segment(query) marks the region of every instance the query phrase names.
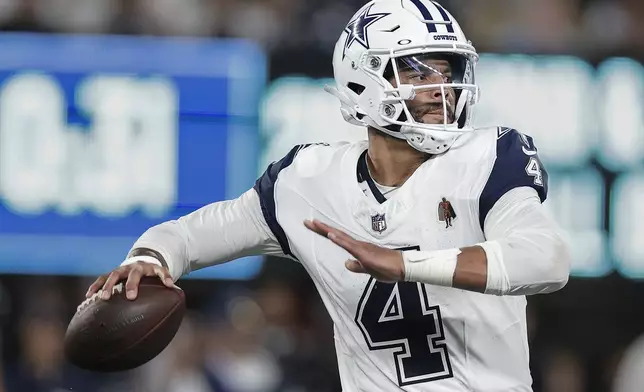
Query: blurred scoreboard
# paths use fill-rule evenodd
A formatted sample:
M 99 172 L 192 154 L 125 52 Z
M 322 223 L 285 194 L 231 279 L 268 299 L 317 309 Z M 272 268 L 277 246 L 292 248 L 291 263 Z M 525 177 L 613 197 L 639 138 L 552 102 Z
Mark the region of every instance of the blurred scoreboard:
M 482 98 L 475 110 L 476 125 L 501 125 L 513 127 L 534 137 L 541 156 L 551 175 L 549 199 L 546 203 L 557 220 L 569 232 L 573 246 L 573 275 L 583 277 L 601 277 L 615 270 L 630 278 L 644 278 L 644 202 L 644 66 L 632 60 L 621 58 L 608 59 L 595 68 L 580 58 L 566 57 L 488 54 L 482 56 L 476 76 L 482 90 Z M 286 77 L 277 80 L 268 88 L 260 113 L 261 130 L 267 143 L 259 167 L 285 154 L 295 143 L 366 139 L 366 131 L 343 121 L 335 98 L 323 91 L 322 86 L 333 81 L 296 77 Z
M 76 274 L 93 275 L 105 272 L 120 264 L 135 239 L 152 225 L 186 214 L 208 203 L 237 196 L 252 186 L 256 176 L 258 151 L 257 106 L 266 83 L 266 58 L 261 50 L 245 41 L 39 35 L 35 34 L 1 34 L 0 39 L 0 273 Z M 251 278 L 260 269 L 261 258 L 248 258 L 194 273 L 196 277 L 243 279 Z

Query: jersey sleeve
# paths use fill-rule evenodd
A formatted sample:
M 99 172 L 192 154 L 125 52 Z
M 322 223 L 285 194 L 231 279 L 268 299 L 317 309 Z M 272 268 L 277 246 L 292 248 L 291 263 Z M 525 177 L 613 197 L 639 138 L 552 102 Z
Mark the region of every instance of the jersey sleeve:
M 174 220 L 167 221 L 149 228 L 135 242 L 122 265 L 137 261 L 156 262 L 166 266 L 175 281 L 187 273 L 242 257 L 253 255 L 282 255 L 281 248 L 268 227 L 262 214 L 258 196 L 252 188 L 237 198 L 208 204 L 191 213 Z
M 290 150 L 288 154 L 278 161 L 271 163 L 261 177 L 257 179 L 254 188 L 259 196 L 262 213 L 268 226 L 279 243 L 282 249 L 283 254 L 297 260 L 291 249 L 288 239 L 284 230 L 280 224 L 277 218 L 276 206 L 278 201 L 276 199 L 276 188 L 281 172 L 289 167 L 294 161 L 300 151 L 312 145 L 313 144 L 304 144 L 296 146 Z
M 485 220 L 489 212 L 497 201 L 510 190 L 520 187 L 529 187 L 535 189 L 541 202 L 546 201 L 548 189 L 548 174 L 538 155 L 538 151 L 531 137 L 509 128 L 498 128 L 496 144 L 496 156 L 489 176 L 479 199 L 479 217 L 481 229 L 483 228 Z

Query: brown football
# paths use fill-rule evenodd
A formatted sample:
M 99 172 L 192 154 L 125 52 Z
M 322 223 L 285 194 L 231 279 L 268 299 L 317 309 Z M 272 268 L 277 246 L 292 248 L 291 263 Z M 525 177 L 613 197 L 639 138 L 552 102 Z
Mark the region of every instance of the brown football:
M 87 370 L 102 372 L 110 372 L 130 370 L 140 366 L 157 356 L 173 339 L 181 324 L 185 311 L 185 298 L 183 290 L 165 287 L 158 277 L 143 277 L 140 284 L 136 300 L 129 300 L 125 297 L 124 281 L 115 286 L 114 293 L 109 300 L 102 300 L 96 295 L 79 306 L 67 329 L 64 344 L 66 358 L 70 363 Z

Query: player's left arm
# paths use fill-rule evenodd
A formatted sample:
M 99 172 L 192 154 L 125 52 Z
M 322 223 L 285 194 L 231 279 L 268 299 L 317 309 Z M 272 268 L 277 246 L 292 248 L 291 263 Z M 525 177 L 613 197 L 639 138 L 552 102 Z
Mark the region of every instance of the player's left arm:
M 486 241 L 471 247 L 461 248 L 457 257 L 452 286 L 497 295 L 527 295 L 554 292 L 564 287 L 568 280 L 570 268 L 570 251 L 568 243 L 561 229 L 546 210 L 535 190 L 528 187 L 518 187 L 507 192 L 499 199 L 488 214 L 485 224 Z
M 552 292 L 561 289 L 568 281 L 571 257 L 568 243 L 561 229 L 548 213 L 542 203 L 546 200 L 548 191 L 548 174 L 540 159 L 532 138 L 512 129 L 500 128 L 495 149 L 496 159 L 479 199 L 479 222 L 485 234 L 486 241 L 476 245 L 459 249 L 455 259 L 443 262 L 446 276 L 450 274 L 450 267 L 454 267 L 451 286 L 496 295 L 527 295 Z M 421 277 L 433 270 L 422 260 L 422 254 L 404 253 L 406 280 L 428 280 Z M 441 271 L 433 273 L 440 275 Z
M 527 295 L 552 292 L 560 289 L 567 283 L 570 269 L 570 252 L 568 243 L 556 222 L 551 218 L 542 204 L 547 195 L 547 173 L 539 160 L 532 140 L 512 129 L 498 138 L 495 163 L 479 201 L 480 222 L 487 241 L 472 246 L 435 251 L 400 251 L 388 249 L 354 239 L 346 234 L 319 221 L 304 222 L 308 228 L 328 238 L 348 251 L 355 259 L 346 261 L 347 269 L 357 273 L 367 273 L 382 281 L 392 282 L 404 280 L 458 288 L 495 295 Z
M 562 230 L 549 215 L 542 203 L 546 200 L 548 193 L 548 173 L 540 159 L 532 138 L 513 129 L 499 128 L 495 150 L 496 158 L 479 199 L 479 222 L 484 233 L 486 241 L 476 245 L 455 250 L 456 258 L 442 262 L 444 271 L 432 272 L 440 263 L 435 261 L 431 267 L 424 261 L 421 253 L 404 253 L 405 279 L 425 281 L 424 274 L 450 274 L 450 268 L 454 267 L 451 286 L 496 295 L 526 295 L 552 292 L 560 289 L 567 283 L 570 270 L 570 250 Z M 446 277 L 445 283 L 450 283 Z
M 567 241 L 561 231 L 545 210 L 536 192 L 532 188 L 520 187 L 507 192 L 494 206 L 485 222 L 487 241 L 472 246 L 434 251 L 402 251 L 385 248 L 367 242 L 355 240 L 345 233 L 318 221 L 306 221 L 305 225 L 310 229 L 326 237 L 349 252 L 355 258 L 346 261 L 346 268 L 357 273 L 366 273 L 383 282 L 410 281 L 457 288 L 494 295 L 528 295 L 553 292 L 563 288 L 568 280 L 570 265 L 570 253 Z

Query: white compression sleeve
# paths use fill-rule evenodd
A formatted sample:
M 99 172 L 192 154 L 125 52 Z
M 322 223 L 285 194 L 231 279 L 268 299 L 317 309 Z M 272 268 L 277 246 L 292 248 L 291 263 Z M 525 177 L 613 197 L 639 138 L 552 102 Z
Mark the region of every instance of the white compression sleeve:
M 225 262 L 245 256 L 262 254 L 283 255 L 280 245 L 269 228 L 262 214 L 258 195 L 254 189 L 250 189 L 237 199 L 212 203 L 176 220 L 164 222 L 149 229 L 134 243 L 132 250 L 139 248 L 147 248 L 158 252 L 165 260 L 172 276 L 175 281 L 188 272 Z M 138 260 L 150 262 L 145 256 L 134 256 L 124 261 L 125 264 Z
M 485 249 L 488 263 L 488 279 L 486 293 L 497 295 L 528 295 L 552 292 L 562 288 L 568 281 L 571 259 L 569 244 L 561 229 L 548 213 L 541 203 L 535 190 L 527 187 L 520 187 L 509 191 L 496 202 L 485 220 L 484 229 L 487 241 L 479 245 Z

